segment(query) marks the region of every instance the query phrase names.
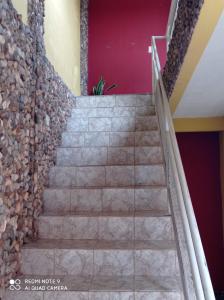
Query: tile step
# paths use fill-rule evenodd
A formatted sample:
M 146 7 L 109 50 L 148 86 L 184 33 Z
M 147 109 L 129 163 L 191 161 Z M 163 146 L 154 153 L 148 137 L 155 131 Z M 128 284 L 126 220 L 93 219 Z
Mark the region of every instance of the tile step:
M 44 209 L 45 212 L 49 212 L 58 213 L 56 212 L 64 213 L 82 211 L 90 211 L 88 212 L 97 211 L 132 211 L 137 210 L 141 211 L 145 210 L 150 211 L 160 211 L 164 213 L 169 213 L 169 208 L 167 194 L 167 189 L 162 187 L 147 187 L 143 188 L 139 187 L 133 188 L 123 187 L 121 188 L 86 188 L 82 189 L 78 188 L 68 189 L 55 189 L 51 188 L 45 190 L 43 195 Z
M 80 167 L 52 167 L 50 171 L 49 181 L 50 183 L 50 187 L 105 187 L 136 186 L 134 185 L 145 186 L 164 186 L 166 185 L 164 168 L 163 164 L 159 164 L 155 165 L 128 165 L 122 166 L 118 165 L 114 166 L 102 166 Z
M 67 132 L 62 133 L 62 147 L 112 147 L 135 146 L 160 146 L 160 135 L 159 131 L 154 130 L 150 131 L 114 132 L 104 132 L 106 131 L 98 132 L 71 132 L 73 131 Z
M 76 147 L 72 148 L 62 147 L 57 148 L 57 166 L 79 166 L 110 165 L 126 165 L 135 164 L 139 165 L 143 164 L 161 164 L 163 161 L 163 156 L 161 147 L 156 146 L 152 147 L 142 147 L 137 147 Z
M 138 116 L 134 117 L 86 117 L 72 118 L 68 119 L 66 131 L 81 132 L 105 132 L 103 131 L 109 132 L 114 131 L 118 132 L 139 131 L 143 131 L 158 130 L 158 121 L 157 116 Z
M 40 216 L 38 221 L 39 229 L 39 237 L 43 239 L 84 239 L 123 240 L 127 241 L 134 240 L 173 240 L 174 238 L 173 227 L 171 218 L 169 215 L 165 216 L 160 214 L 142 212 L 138 214 L 124 213 L 91 213 L 87 212 L 83 213 L 79 212 L 79 213 L 68 215 L 67 214 L 61 215 L 53 215 L 45 214 Z
M 148 94 L 141 94 L 137 95 L 122 95 L 100 96 L 87 96 L 77 97 L 76 100 L 76 108 L 101 108 L 122 107 L 135 107 L 148 106 L 152 105 L 152 96 Z
M 115 106 L 117 107 L 113 107 L 99 108 L 101 107 L 93 108 L 76 108 L 72 110 L 71 119 L 75 119 L 81 117 L 127 117 L 144 116 L 148 116 L 155 115 L 155 106 L 151 105 L 142 105 L 144 106 L 134 107 L 121 107 Z
M 39 275 L 37 274 L 48 275 L 53 274 L 58 275 L 95 276 L 122 276 L 126 275 L 133 276 L 146 276 L 155 275 L 160 276 L 179 275 L 179 269 L 176 249 L 168 247 L 151 247 L 143 246 L 139 243 L 140 248 L 128 249 L 119 244 L 117 248 L 109 247 L 97 247 L 93 248 L 87 243 L 81 248 L 36 248 L 23 248 L 21 255 L 21 272 L 23 275 L 28 274 Z
M 96 211 L 124 211 L 132 211 L 137 210 L 141 211 L 145 210 L 150 211 L 159 211 L 165 214 L 169 213 L 169 206 L 168 202 L 167 189 L 162 187 L 136 188 L 129 188 L 124 187 L 120 188 L 94 188 L 96 189 L 88 188 L 82 189 L 78 188 L 68 189 L 45 189 L 43 196 L 44 210 L 47 213 L 65 213 L 83 211 L 93 212 Z

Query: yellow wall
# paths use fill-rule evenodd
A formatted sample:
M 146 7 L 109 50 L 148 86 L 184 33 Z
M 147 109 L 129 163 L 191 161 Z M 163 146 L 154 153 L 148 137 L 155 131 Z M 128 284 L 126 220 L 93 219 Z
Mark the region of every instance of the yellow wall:
M 12 3 L 18 12 L 18 13 L 22 15 L 22 19 L 25 24 L 27 24 L 27 17 L 28 13 L 27 12 L 28 5 L 27 1 L 29 0 L 12 0 Z
M 224 0 L 205 0 L 201 10 L 199 18 L 197 23 L 189 46 L 179 75 L 175 84 L 175 86 L 170 99 L 170 105 L 172 113 L 174 113 L 182 97 L 189 82 L 206 47 L 209 41 L 223 11 L 224 7 Z
M 75 95 L 80 95 L 80 0 L 45 0 L 45 43 L 47 56 L 51 63 L 54 65 L 55 69 Z
M 212 117 L 208 118 L 204 117 L 206 118 L 177 118 L 173 119 L 174 127 L 176 132 L 206 132 L 213 131 L 211 132 L 218 131 L 224 131 L 224 117 Z

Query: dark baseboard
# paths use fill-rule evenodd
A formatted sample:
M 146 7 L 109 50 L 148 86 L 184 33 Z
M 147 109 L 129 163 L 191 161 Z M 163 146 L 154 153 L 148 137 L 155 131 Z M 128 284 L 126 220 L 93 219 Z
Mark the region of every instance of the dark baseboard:
M 224 300 L 224 291 L 220 292 L 215 292 L 216 300 Z

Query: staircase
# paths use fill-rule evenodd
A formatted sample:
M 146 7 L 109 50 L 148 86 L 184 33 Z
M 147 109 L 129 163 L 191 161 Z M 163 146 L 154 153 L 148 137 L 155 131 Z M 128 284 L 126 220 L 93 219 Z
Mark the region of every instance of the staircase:
M 65 291 L 59 289 L 51 290 L 42 282 L 41 286 L 45 285 L 45 290 L 11 291 L 6 292 L 6 299 L 29 300 L 138 300 L 183 300 L 178 259 L 168 201 L 162 149 L 161 148 L 157 117 L 149 95 L 125 95 L 117 96 L 79 97 L 67 125 L 67 130 L 63 133 L 61 146 L 57 150 L 57 165 L 50 170 L 50 186 L 44 191 L 44 214 L 39 217 L 39 240 L 25 245 L 22 250 L 21 285 L 25 287 L 25 280 L 57 279 L 56 286 L 65 286 L 69 289 Z M 29 287 L 36 285 L 28 283 Z

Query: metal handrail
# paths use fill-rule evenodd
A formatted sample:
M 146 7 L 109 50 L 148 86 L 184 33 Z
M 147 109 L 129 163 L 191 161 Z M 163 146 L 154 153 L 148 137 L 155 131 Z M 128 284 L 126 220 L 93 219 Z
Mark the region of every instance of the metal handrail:
M 172 37 L 174 26 L 177 15 L 179 4 L 179 0 L 172 0 L 170 10 L 167 26 L 166 34 L 167 42 L 167 49 L 169 48 L 169 44 Z
M 164 124 L 160 121 L 160 128 L 165 134 L 165 141 L 162 142 L 166 144 L 169 158 L 169 160 L 165 163 L 170 164 L 177 194 L 184 230 L 187 247 L 195 288 L 196 295 L 198 300 L 215 300 L 215 297 L 207 264 L 198 228 L 194 212 L 188 187 L 185 175 L 179 150 L 177 142 L 170 109 L 168 100 L 164 86 L 161 71 L 161 67 L 156 44 L 156 39 L 166 39 L 166 37 L 154 37 L 152 39 L 152 59 L 153 81 L 153 97 L 156 106 L 160 108 L 158 110 L 159 120 L 163 120 Z M 156 97 L 156 92 L 159 88 L 160 97 Z M 186 277 L 182 280 L 186 282 Z M 166 160 L 166 154 L 164 159 Z

